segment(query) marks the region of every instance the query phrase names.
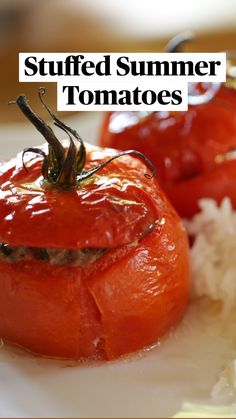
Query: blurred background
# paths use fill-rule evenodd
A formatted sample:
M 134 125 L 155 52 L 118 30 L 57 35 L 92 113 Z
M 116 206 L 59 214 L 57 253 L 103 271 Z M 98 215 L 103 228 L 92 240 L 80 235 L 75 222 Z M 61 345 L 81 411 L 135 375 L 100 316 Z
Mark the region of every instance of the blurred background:
M 15 98 L 19 93 L 26 93 L 30 98 L 32 105 L 39 109 L 36 91 L 38 85 L 18 82 L 18 52 L 83 52 L 90 51 L 94 52 L 119 51 L 162 51 L 166 43 L 173 35 L 185 30 L 191 30 L 195 32 L 196 36 L 195 40 L 187 45 L 184 51 L 206 51 L 206 52 L 236 49 L 236 0 L 200 0 L 196 1 L 182 0 L 147 0 L 143 1 L 131 0 L 24 0 L 0 0 L 0 76 L 1 90 L 0 99 L 0 124 L 25 120 L 13 106 L 7 106 L 8 101 Z M 47 84 L 48 103 L 56 109 L 56 90 L 54 84 Z

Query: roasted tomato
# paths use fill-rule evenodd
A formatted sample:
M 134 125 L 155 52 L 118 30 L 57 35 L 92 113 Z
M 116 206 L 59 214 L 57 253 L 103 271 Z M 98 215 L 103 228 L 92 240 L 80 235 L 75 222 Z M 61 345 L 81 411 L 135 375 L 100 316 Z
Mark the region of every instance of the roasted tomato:
M 159 182 L 179 214 L 184 217 L 192 217 L 199 209 L 198 202 L 201 198 L 210 197 L 219 202 L 226 196 L 230 197 L 236 209 L 236 199 L 234 189 L 236 173 L 236 164 L 224 162 L 228 160 L 235 160 L 235 154 L 228 151 L 236 148 L 236 116 L 235 67 L 231 64 L 229 55 L 226 84 L 218 89 L 217 85 L 195 84 L 194 89 L 196 96 L 190 96 L 190 105 L 187 112 L 110 112 L 106 114 L 100 135 L 100 144 L 105 147 L 110 147 L 122 150 L 132 148 L 145 154 L 153 163 L 156 168 Z M 173 38 L 166 47 L 166 52 L 179 52 L 185 42 L 191 41 L 193 34 L 189 32 L 184 32 Z M 216 92 L 210 95 L 210 91 Z
M 112 147 L 122 150 L 133 148 L 145 154 L 153 163 L 156 168 L 159 181 L 167 195 L 181 216 L 190 217 L 199 210 L 198 203 L 198 198 L 210 197 L 219 201 L 232 190 L 234 191 L 236 172 L 236 164 L 234 164 L 235 172 L 232 178 L 227 176 L 228 172 L 223 157 L 230 150 L 236 147 L 236 92 L 232 89 L 222 86 L 214 99 L 207 103 L 196 106 L 189 106 L 188 112 L 157 112 L 153 113 L 131 112 L 111 112 L 106 114 L 100 136 L 100 144 L 105 147 Z M 236 208 L 236 201 L 234 195 L 230 195 Z M 225 190 L 223 182 L 227 179 L 228 186 Z M 214 177 L 216 181 L 209 184 L 209 180 Z
M 51 128 L 32 112 L 24 96 L 19 96 L 16 102 L 25 114 L 43 134 L 49 145 L 49 152 L 46 147 L 25 150 L 22 163 L 22 155 L 0 166 L 0 337 L 5 341 L 19 345 L 35 353 L 54 357 L 78 359 L 84 358 L 113 359 L 153 344 L 182 318 L 189 295 L 189 265 L 187 236 L 180 219 L 159 187 L 155 178 L 147 175 L 150 169 L 138 159 L 127 155 L 121 156 L 114 150 L 84 145 L 77 133 L 62 123 L 51 113 L 56 124 L 68 133 L 70 140 L 62 143 L 57 140 Z M 79 151 L 72 139 L 72 134 L 80 143 Z M 25 154 L 30 151 L 39 155 Z

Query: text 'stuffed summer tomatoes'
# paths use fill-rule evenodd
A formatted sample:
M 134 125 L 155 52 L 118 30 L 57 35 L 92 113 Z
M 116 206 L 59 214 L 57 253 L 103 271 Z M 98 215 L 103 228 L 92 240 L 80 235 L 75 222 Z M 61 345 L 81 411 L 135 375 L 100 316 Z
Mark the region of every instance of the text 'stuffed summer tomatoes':
M 33 113 L 23 96 L 19 96 L 16 101 L 20 108 L 47 140 L 50 148 L 27 149 L 23 155 L 24 167 L 21 156 L 0 165 L 0 337 L 4 340 L 24 347 L 36 353 L 51 356 L 78 359 L 84 357 L 91 358 L 112 359 L 154 343 L 181 319 L 188 301 L 189 289 L 189 273 L 188 244 L 185 231 L 178 216 L 159 187 L 155 178 L 149 175 L 150 167 L 145 166 L 140 160 L 127 155 L 120 156 L 117 151 L 84 145 L 77 133 L 62 123 L 51 113 L 56 124 L 70 135 L 69 142 L 60 143 L 49 126 Z M 79 152 L 72 139 L 72 134 L 80 143 Z M 37 152 L 39 156 L 25 155 L 26 151 Z

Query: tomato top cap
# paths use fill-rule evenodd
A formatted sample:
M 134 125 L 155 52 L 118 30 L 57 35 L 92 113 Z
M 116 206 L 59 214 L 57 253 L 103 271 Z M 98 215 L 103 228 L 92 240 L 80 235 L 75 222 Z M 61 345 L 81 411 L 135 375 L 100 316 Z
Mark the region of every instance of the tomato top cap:
M 33 124 L 43 135 L 47 142 L 44 146 L 37 148 L 29 148 L 14 159 L 0 165 L 0 243 L 6 243 L 11 246 L 20 246 L 46 248 L 78 249 L 83 248 L 110 248 L 132 243 L 140 239 L 151 231 L 162 214 L 162 202 L 166 200 L 153 177 L 154 169 L 149 160 L 141 152 L 130 150 L 120 153 L 116 151 L 92 146 L 84 143 L 80 138 L 78 133 L 63 123 L 46 107 L 56 125 L 67 133 L 70 141 L 59 141 L 50 127 L 30 109 L 25 96 L 21 95 L 16 99 L 16 103 Z M 139 160 L 128 155 L 134 154 L 141 158 L 151 169 L 151 174 L 146 174 L 146 166 Z M 78 151 L 72 136 L 81 144 Z M 28 151 L 38 154 L 34 157 L 25 155 Z M 44 92 L 41 88 L 40 93 L 41 100 Z
M 48 144 L 48 154 L 38 148 L 28 148 L 23 151 L 23 157 L 22 155 L 24 169 L 27 169 L 24 163 L 24 157 L 27 152 L 32 152 L 43 156 L 42 172 L 44 179 L 49 183 L 55 186 L 65 188 L 76 187 L 78 183 L 88 178 L 104 167 L 113 160 L 128 154 L 134 154 L 142 158 L 151 170 L 152 174 L 146 174 L 147 177 L 152 177 L 155 172 L 155 168 L 147 157 L 138 151 L 130 150 L 117 154 L 113 157 L 95 167 L 90 170 L 84 171 L 84 167 L 86 159 L 86 148 L 80 136 L 77 131 L 71 128 L 58 119 L 45 103 L 42 96 L 45 94 L 45 88 L 39 88 L 39 97 L 43 105 L 49 113 L 53 120 L 55 125 L 67 133 L 69 137 L 69 147 L 67 151 L 55 135 L 51 127 L 44 122 L 39 116 L 35 114 L 28 104 L 25 94 L 17 97 L 16 101 L 10 103 L 16 103 L 24 114 L 44 137 Z M 72 136 L 81 144 L 78 151 L 73 140 Z

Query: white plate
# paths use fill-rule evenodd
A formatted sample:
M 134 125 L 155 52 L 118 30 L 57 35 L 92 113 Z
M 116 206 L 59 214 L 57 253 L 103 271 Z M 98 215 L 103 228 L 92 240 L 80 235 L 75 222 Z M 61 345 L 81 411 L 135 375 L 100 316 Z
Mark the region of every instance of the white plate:
M 155 348 L 127 359 L 98 365 L 84 366 L 37 358 L 5 347 L 0 350 L 0 417 L 7 417 L 105 417 L 170 417 L 178 411 L 183 401 L 198 401 L 211 403 L 210 392 L 226 359 L 230 358 L 234 342 L 224 330 L 215 308 L 199 300 L 191 304 L 181 325 Z M 42 139 L 30 125 L 13 125 L 0 128 L 1 159 L 8 158 L 25 147 L 41 143 Z M 78 128 L 84 139 L 95 143 L 100 116 L 90 113 L 80 118 L 74 117 L 68 120 L 74 128 Z

